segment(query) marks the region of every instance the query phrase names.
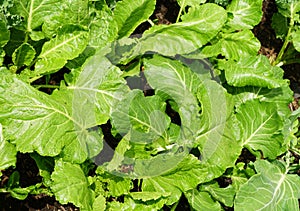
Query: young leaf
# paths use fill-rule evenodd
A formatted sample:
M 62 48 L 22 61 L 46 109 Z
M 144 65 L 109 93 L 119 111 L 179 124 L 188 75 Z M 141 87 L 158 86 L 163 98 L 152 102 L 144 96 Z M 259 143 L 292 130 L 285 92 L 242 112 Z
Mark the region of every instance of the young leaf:
M 0 170 L 3 170 L 11 166 L 15 166 L 16 164 L 16 159 L 17 151 L 14 145 L 5 140 L 3 136 L 2 130 L 2 126 L 0 123 Z
M 284 138 L 280 131 L 283 127 L 283 123 L 280 117 L 277 112 L 277 108 L 276 104 L 272 103 L 260 102 L 257 100 L 252 101 L 248 101 L 244 104 L 238 107 L 237 116 L 241 126 L 242 136 L 243 145 L 251 151 L 256 150 L 254 151 L 260 150 L 265 158 L 266 157 L 273 159 L 284 151 L 286 148 L 283 144 Z
M 89 188 L 89 184 L 87 179 L 79 165 L 74 164 L 61 161 L 63 160 L 58 160 L 55 165 L 54 171 L 51 176 L 52 181 L 53 181 L 51 185 L 51 189 L 55 195 L 56 199 L 62 204 L 66 204 L 70 202 L 83 210 L 92 211 L 92 207 L 94 202 L 94 192 Z
M 194 189 L 185 193 L 186 198 L 188 199 L 189 203 L 194 210 L 199 210 L 216 211 L 222 211 L 220 203 L 214 200 L 208 192 L 204 192 Z
M 277 162 L 271 163 L 265 160 L 260 160 L 254 163 L 256 169 L 258 173 L 250 178 L 240 189 L 237 193 L 234 205 L 235 210 L 239 211 L 243 211 L 245 210 L 249 211 L 266 210 L 299 210 L 298 199 L 300 195 L 300 178 L 296 175 L 292 175 L 288 174 L 288 169 L 282 167 L 282 163 Z
M 61 91 L 52 96 L 42 93 L 25 83 L 9 72 L 1 71 L 0 76 L 1 81 L 0 86 L 0 101 L 2 106 L 0 108 L 0 120 L 4 127 L 7 137 L 12 143 L 16 145 L 17 150 L 21 152 L 31 152 L 35 151 L 44 156 L 57 156 L 64 148 L 64 152 L 70 152 L 64 154 L 65 159 L 81 163 L 88 157 L 92 157 L 98 154 L 102 148 L 102 136 L 101 131 L 96 131 L 88 130 L 92 119 L 84 113 L 73 113 L 72 108 L 73 92 Z M 76 97 L 75 106 L 84 107 L 84 98 L 80 99 Z M 89 111 L 90 107 L 85 109 Z
M 162 25 L 151 27 L 150 30 L 146 31 L 143 36 L 141 40 L 140 48 L 142 49 L 142 52 L 152 51 L 157 52 L 164 55 L 173 56 L 177 54 L 186 54 L 194 51 L 206 44 L 217 34 L 225 23 L 227 18 L 227 14 L 225 10 L 221 7 L 215 4 L 211 4 L 207 3 L 196 7 L 192 7 L 189 12 L 181 17 L 182 21 L 178 23 L 170 25 Z
M 282 80 L 283 76 L 283 71 L 281 68 L 271 65 L 268 59 L 262 55 L 257 56 L 249 56 L 241 59 L 237 62 L 231 61 L 227 61 L 223 63 L 224 64 L 219 63 L 219 67 L 225 70 L 225 76 L 228 83 L 230 85 L 238 87 L 251 86 L 263 87 L 272 88 L 277 88 L 286 84 L 286 80 Z
M 156 1 L 154 0 L 141 0 L 137 1 L 133 0 L 125 0 L 117 2 L 114 12 L 114 20 L 116 21 L 118 28 L 118 32 L 119 38 L 125 37 L 130 35 L 135 29 L 138 25 L 145 21 L 150 17 L 153 12 L 155 8 Z
M 260 22 L 260 21 L 262 17 L 262 0 L 233 0 L 227 8 L 228 12 L 233 14 L 233 19 L 228 22 L 227 25 L 236 30 L 247 29 L 251 29 Z
M 41 53 L 38 57 L 38 61 L 35 65 L 35 70 L 34 72 L 36 75 L 53 73 L 63 67 L 67 62 L 67 61 L 75 58 L 86 48 L 88 41 L 88 32 L 79 27 L 72 25 L 67 25 L 58 31 L 57 36 L 44 44 Z
M 34 48 L 29 44 L 27 43 L 25 43 L 23 44 L 17 48 L 13 54 L 13 58 L 12 59 L 14 63 L 14 65 L 18 67 L 22 67 L 24 65 L 29 66 L 33 60 L 35 56 L 36 52 Z

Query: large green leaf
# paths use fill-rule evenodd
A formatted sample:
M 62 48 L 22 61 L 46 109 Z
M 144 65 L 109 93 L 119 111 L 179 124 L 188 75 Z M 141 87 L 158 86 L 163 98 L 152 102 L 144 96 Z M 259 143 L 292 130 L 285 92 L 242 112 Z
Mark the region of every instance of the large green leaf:
M 300 198 L 300 179 L 298 175 L 294 175 L 288 174 L 288 168 L 279 162 L 271 163 L 265 160 L 260 160 L 255 163 L 255 168 L 258 173 L 250 178 L 240 189 L 237 193 L 234 205 L 235 210 L 240 211 L 254 211 L 261 210 L 265 211 L 284 210 L 299 210 L 298 198 Z
M 196 7 L 190 8 L 189 12 L 181 17 L 182 21 L 178 23 L 170 25 L 164 25 L 154 26 L 150 28 L 150 30 L 146 31 L 144 35 L 141 40 L 140 47 L 142 52 L 153 51 L 165 55 L 173 56 L 177 54 L 186 54 L 194 51 L 206 44 L 218 33 L 226 21 L 227 17 L 226 11 L 221 7 L 215 4 L 208 4 L 201 5 Z
M 258 56 L 250 56 L 242 58 L 237 62 L 233 61 L 227 61 L 222 64 L 220 61 L 219 67 L 225 70 L 225 76 L 228 83 L 230 85 L 238 87 L 250 86 L 254 86 L 272 88 L 277 88 L 286 84 L 286 80 L 282 80 L 283 76 L 283 71 L 280 67 L 272 66 L 269 61 L 263 54 Z
M 72 203 L 76 206 L 83 210 L 91 211 L 94 201 L 94 193 L 89 187 L 89 183 L 87 179 L 79 165 L 74 164 L 58 160 L 55 165 L 54 171 L 51 176 L 52 181 L 51 188 L 56 198 L 59 202 L 63 204 Z
M 228 33 L 224 34 L 222 38 L 215 44 L 211 46 L 207 46 L 200 52 L 205 56 L 209 56 L 207 57 L 216 56 L 220 54 L 223 55 L 227 59 L 233 60 L 237 60 L 237 62 L 240 58 L 245 57 L 251 55 L 256 55 L 258 52 L 260 48 L 260 43 L 250 30 L 242 30 L 244 31 L 233 33 Z
M 52 73 L 58 70 L 64 66 L 67 62 L 67 61 L 75 58 L 86 48 L 88 41 L 88 32 L 79 27 L 71 25 L 67 25 L 59 30 L 57 36 L 44 44 L 42 50 L 42 51 L 38 57 L 38 61 L 35 65 L 35 69 L 34 74 L 38 75 L 41 74 L 47 74 Z
M 85 98 L 77 98 L 73 106 L 72 103 L 73 97 L 73 92 L 69 91 L 57 91 L 53 96 L 49 96 L 35 89 L 14 76 L 10 73 L 2 70 L 0 73 L 1 82 L 0 87 L 0 100 L 1 104 L 0 113 L 0 119 L 5 129 L 6 139 L 15 144 L 18 151 L 23 152 L 30 152 L 35 151 L 44 156 L 56 156 L 64 149 L 63 155 L 66 160 L 70 160 L 74 162 L 82 162 L 88 157 L 92 157 L 98 154 L 102 147 L 102 136 L 100 131 L 88 130 L 93 120 L 87 114 L 91 108 L 84 106 Z M 79 113 L 72 110 L 72 106 L 84 107 L 80 109 L 87 111 Z M 95 122 L 92 126 L 98 125 Z
M 252 151 L 260 150 L 264 157 L 268 157 L 273 159 L 284 151 L 287 147 L 282 146 L 284 141 L 283 135 L 281 134 L 281 130 L 283 126 L 283 122 L 278 113 L 276 104 L 272 103 L 263 102 L 259 102 L 257 99 L 252 101 L 248 101 L 244 104 L 238 107 L 237 116 L 241 126 L 242 136 L 243 145 Z
M 205 80 L 201 85 L 198 91 L 197 96 L 201 104 L 202 112 L 200 118 L 202 124 L 198 126 L 198 130 L 196 136 L 196 142 L 199 147 L 201 154 L 201 159 L 205 164 L 209 165 L 211 169 L 215 169 L 214 172 L 215 176 L 219 176 L 224 172 L 226 168 L 233 166 L 240 153 L 242 148 L 239 136 L 239 131 L 233 111 L 234 105 L 233 100 L 230 95 L 226 93 L 225 89 L 214 81 Z
M 17 0 L 19 1 L 15 1 L 15 5 L 13 8 L 15 14 L 20 15 L 24 18 L 24 21 L 22 25 L 24 30 L 28 31 L 26 32 L 31 32 L 35 29 L 41 26 L 44 22 L 46 20 L 56 13 L 57 10 L 60 6 L 61 1 L 57 0 Z
M 262 4 L 263 0 L 233 0 L 227 8 L 228 12 L 233 14 L 233 19 L 227 24 L 231 27 L 236 30 L 247 29 L 251 29 L 260 22 L 260 21 L 262 17 Z
M 2 132 L 2 126 L 0 123 L 0 170 L 3 170 L 11 166 L 15 166 L 16 162 L 16 156 L 17 152 L 15 146 L 4 139 Z M 1 176 L 1 172 L 0 174 Z
M 118 27 L 118 32 L 119 38 L 123 37 L 128 36 L 134 31 L 137 26 L 148 19 L 154 11 L 156 2 L 155 0 L 138 0 L 140 1 L 132 0 L 125 0 L 117 2 L 114 12 L 114 19 L 117 23 Z

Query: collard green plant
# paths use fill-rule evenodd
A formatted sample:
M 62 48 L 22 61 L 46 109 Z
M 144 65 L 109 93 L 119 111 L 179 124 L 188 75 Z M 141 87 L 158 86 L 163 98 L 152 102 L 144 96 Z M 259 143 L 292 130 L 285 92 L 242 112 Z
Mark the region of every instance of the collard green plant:
M 22 200 L 29 194 L 45 193 L 53 196 L 62 204 L 71 203 L 83 210 L 160 210 L 168 208 L 174 210 L 182 197 L 186 198 L 190 207 L 196 210 L 222 210 L 226 207 L 232 207 L 236 210 L 296 210 L 298 205 L 300 179 L 295 173 L 300 169 L 292 155 L 300 152 L 296 137 L 299 111 L 292 112 L 287 108 L 293 97 L 287 80 L 283 79 L 283 69 L 274 65 L 282 61 L 282 55 L 273 64 L 264 55 L 257 55 L 261 44 L 251 31 L 260 21 L 262 14 L 262 0 L 204 1 L 178 1 L 181 10 L 176 23 L 168 25 L 156 25 L 149 19 L 155 8 L 155 0 L 91 1 L 87 0 L 65 1 L 48 0 L 30 1 L 3 0 L 1 4 L 0 30 L 0 170 L 5 172 L 9 167 L 14 171 L 9 180 L 0 190 Z M 279 12 L 274 18 L 281 23 L 291 23 L 286 29 L 280 28 L 276 32 L 292 42 L 297 51 L 299 3 L 292 1 L 277 1 Z M 28 153 L 35 161 L 43 178 L 43 182 L 27 187 L 21 187 L 19 183 L 20 173 L 15 169 L 17 153 Z M 141 36 L 132 34 L 140 24 L 147 21 L 152 24 Z M 247 150 L 256 158 L 251 162 L 244 164 L 241 153 Z M 226 188 L 217 182 L 226 177 L 232 182 Z

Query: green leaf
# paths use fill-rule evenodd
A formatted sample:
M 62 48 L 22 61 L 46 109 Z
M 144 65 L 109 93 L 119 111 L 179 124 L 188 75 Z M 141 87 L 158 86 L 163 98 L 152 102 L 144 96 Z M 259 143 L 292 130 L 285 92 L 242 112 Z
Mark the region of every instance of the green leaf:
M 288 19 L 281 14 L 279 13 L 275 13 L 272 17 L 272 27 L 275 31 L 276 35 L 277 38 L 284 39 L 286 36 L 288 32 L 289 26 Z
M 251 55 L 257 55 L 258 52 L 260 48 L 260 43 L 250 30 L 244 30 L 239 32 L 233 33 L 224 34 L 222 38 L 215 44 L 211 46 L 207 46 L 200 52 L 205 56 L 209 56 L 207 57 L 216 56 L 220 54 L 223 55 L 227 59 L 234 60 L 238 61 L 241 58 Z
M 260 22 L 260 21 L 262 17 L 262 0 L 233 0 L 227 8 L 228 12 L 233 14 L 233 19 L 228 22 L 227 25 L 236 30 L 247 29 L 251 29 Z
M 100 195 L 96 197 L 93 205 L 93 211 L 102 211 L 106 210 L 106 200 L 104 196 Z
M 202 192 L 195 189 L 194 189 L 185 193 L 186 198 L 188 199 L 189 203 L 194 210 L 198 210 L 217 211 L 222 211 L 220 203 L 214 200 L 209 193 L 205 192 Z
M 155 8 L 156 1 L 154 0 L 141 0 L 137 1 L 133 0 L 125 0 L 117 2 L 116 6 L 114 10 L 114 20 L 116 21 L 118 28 L 118 32 L 119 38 L 125 37 L 130 35 L 135 29 L 135 28 L 150 17 L 153 12 Z
M 130 141 L 137 143 L 150 143 L 154 141 L 160 137 L 164 137 L 164 133 L 168 128 L 170 123 L 170 119 L 165 113 L 166 103 L 161 100 L 160 97 L 156 96 L 144 97 L 142 90 L 132 90 L 129 94 L 124 100 L 120 102 L 112 114 L 112 122 L 115 127 L 121 135 L 125 135 L 130 131 L 131 136 Z
M 35 56 L 36 52 L 34 48 L 29 44 L 27 43 L 25 43 L 23 44 L 17 48 L 13 54 L 13 58 L 12 59 L 14 63 L 17 67 L 21 67 L 24 65 L 29 66 L 32 62 Z
M 117 38 L 118 34 L 118 27 L 115 19 L 114 19 L 111 11 L 107 9 L 108 10 L 95 11 L 96 15 L 89 25 L 90 35 L 89 42 L 89 46 L 99 49 L 105 46 L 108 42 L 112 42 L 113 41 Z
M 229 60 L 223 63 L 224 64 L 219 63 L 219 67 L 225 70 L 225 76 L 228 83 L 230 85 L 238 87 L 250 86 L 254 86 L 272 88 L 277 88 L 286 84 L 286 80 L 282 80 L 283 76 L 283 71 L 281 68 L 271 65 L 268 59 L 262 55 L 257 56 L 250 56 L 242 58 L 237 62 Z
M 182 192 L 186 192 L 186 191 L 194 189 L 200 183 L 204 181 L 208 178 L 210 173 L 209 169 L 203 167 L 200 161 L 195 157 L 191 155 L 185 156 L 187 157 L 182 157 L 182 161 L 171 171 L 159 176 L 147 178 L 143 179 L 142 188 L 143 191 L 154 191 L 168 194 L 172 193 L 168 199 L 168 204 L 172 204 L 178 201 L 181 196 Z
M 286 146 L 282 146 L 284 140 L 283 136 L 280 131 L 283 126 L 283 122 L 277 112 L 277 107 L 275 103 L 259 102 L 257 99 L 252 101 L 248 101 L 244 104 L 239 107 L 238 106 L 237 117 L 241 125 L 242 137 L 243 145 L 251 151 L 255 151 L 260 150 L 265 158 L 266 157 L 273 159 L 280 154 L 286 150 Z
M 31 32 L 35 29 L 39 27 L 49 18 L 54 14 L 55 14 L 57 10 L 60 6 L 61 1 L 57 0 L 18 0 L 20 1 L 15 1 L 15 4 L 13 13 L 20 15 L 24 18 L 23 27 L 24 31 Z
M 142 52 L 153 51 L 164 55 L 173 56 L 177 54 L 186 54 L 194 51 L 206 44 L 220 31 L 222 27 L 225 23 L 227 18 L 227 14 L 225 10 L 221 7 L 215 4 L 208 3 L 200 6 L 190 8 L 189 12 L 181 17 L 182 21 L 178 23 L 169 25 L 164 25 L 154 26 L 150 28 L 150 30 L 146 31 L 140 41 L 141 42 L 139 47 Z
M 5 21 L 0 18 L 0 48 L 4 47 L 6 45 L 10 38 L 10 32 L 7 28 Z
M 203 185 L 201 188 L 202 191 L 207 191 L 212 197 L 214 199 L 224 204 L 225 206 L 232 207 L 233 205 L 234 198 L 236 193 L 236 189 L 231 185 L 230 185 L 225 188 L 220 188 L 218 184 L 216 183 L 212 184 Z
M 200 118 L 200 122 L 196 136 L 196 142 L 201 154 L 201 161 L 210 167 L 211 176 L 216 177 L 220 176 L 227 168 L 233 166 L 241 151 L 242 147 L 239 135 L 239 131 L 235 117 L 233 114 L 234 102 L 230 95 L 226 93 L 225 89 L 214 81 L 207 80 L 203 81 L 198 90 L 197 96 L 200 102 L 202 108 L 202 112 Z
M 82 29 L 76 26 L 68 25 L 59 30 L 57 36 L 44 44 L 42 50 L 38 58 L 39 59 L 35 65 L 35 70 L 34 72 L 36 75 L 53 73 L 63 67 L 67 62 L 67 61 L 76 58 L 84 50 L 87 45 L 88 41 L 88 33 Z
M 187 6 L 198 6 L 198 5 L 206 2 L 206 0 L 177 0 L 177 1 L 180 6 L 180 7 L 185 8 Z
M 296 30 L 296 31 L 292 33 L 293 40 L 293 44 L 295 48 L 299 53 L 300 51 L 300 30 Z
M 237 211 L 247 210 L 248 211 L 267 210 L 265 211 L 282 210 L 299 210 L 298 198 L 300 197 L 300 179 L 298 175 L 292 175 L 288 174 L 288 168 L 283 168 L 281 163 L 277 162 L 271 163 L 265 160 L 260 160 L 255 163 L 255 167 L 258 173 L 249 179 L 248 182 L 243 185 L 237 193 L 234 206 Z
M 53 182 L 51 185 L 51 189 L 55 195 L 56 199 L 63 204 L 72 203 L 83 210 L 93 210 L 92 208 L 94 201 L 94 192 L 89 188 L 89 184 L 87 179 L 79 165 L 74 164 L 58 160 L 55 164 L 54 172 L 52 173 L 51 178 Z
M 2 126 L 0 123 L 0 170 L 3 170 L 11 166 L 15 166 L 16 164 L 16 158 L 17 152 L 15 146 L 4 139 L 2 132 Z
M 60 6 L 56 8 L 55 12 L 52 13 L 50 17 L 45 20 L 45 22 L 42 27 L 43 33 L 49 38 L 53 37 L 57 32 L 59 29 L 66 25 L 78 25 L 85 26 L 89 25 L 90 20 L 89 7 L 89 1 L 87 0 L 74 0 L 70 1 L 61 1 L 59 2 Z
M 31 152 L 35 151 L 44 156 L 55 156 L 61 153 L 64 148 L 64 159 L 82 163 L 88 157 L 92 157 L 98 154 L 102 147 L 102 136 L 101 131 L 88 130 L 93 117 L 88 116 L 86 112 L 77 113 L 72 110 L 72 106 L 77 106 L 77 110 L 81 107 L 80 109 L 89 111 L 90 108 L 84 106 L 85 99 L 74 98 L 73 92 L 60 91 L 51 96 L 38 91 L 22 81 L 18 79 L 14 75 L 2 70 L 0 73 L 1 82 L 0 87 L 0 100 L 1 104 L 0 113 L 0 120 L 4 127 L 6 136 L 12 143 L 16 145 L 17 150 L 23 152 Z
M 74 102 L 77 106 L 77 100 L 78 102 L 78 107 L 73 106 L 74 109 L 78 114 L 84 113 L 88 114 L 89 112 L 91 122 L 86 123 L 89 127 L 93 127 L 96 125 L 100 125 L 106 123 L 109 118 L 111 114 L 113 109 L 124 97 L 129 91 L 129 87 L 126 86 L 126 82 L 121 76 L 122 73 L 119 68 L 111 64 L 111 63 L 105 56 L 105 52 L 103 48 L 102 50 L 97 53 L 87 60 L 82 67 L 82 71 L 71 80 L 67 89 L 74 91 Z M 85 106 L 80 106 L 84 99 Z

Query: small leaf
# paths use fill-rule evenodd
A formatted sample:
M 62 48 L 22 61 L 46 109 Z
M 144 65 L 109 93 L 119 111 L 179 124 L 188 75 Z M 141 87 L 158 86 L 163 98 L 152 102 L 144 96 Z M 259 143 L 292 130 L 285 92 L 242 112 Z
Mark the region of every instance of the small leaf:
M 75 26 L 68 25 L 61 29 L 58 33 L 56 37 L 47 42 L 43 46 L 42 51 L 38 58 L 39 59 L 35 65 L 35 73 L 36 75 L 53 73 L 63 67 L 67 62 L 67 61 L 76 58 L 84 50 L 87 45 L 88 41 L 88 33 L 80 28 Z
M 296 31 L 292 33 L 293 40 L 293 44 L 295 48 L 299 53 L 300 51 L 300 30 L 296 30 Z
M 282 163 L 277 162 L 271 163 L 265 160 L 259 160 L 255 162 L 255 167 L 258 173 L 250 178 L 240 189 L 237 193 L 234 205 L 235 210 L 240 211 L 251 211 L 264 210 L 268 211 L 279 210 L 299 210 L 298 198 L 300 197 L 300 179 L 298 175 L 294 175 L 288 174 L 288 169 L 282 168 Z
M 29 66 L 33 60 L 35 56 L 36 52 L 34 48 L 29 44 L 27 43 L 25 43 L 23 44 L 17 48 L 13 54 L 13 58 L 12 59 L 14 63 L 17 67 L 21 67 L 24 65 Z
M 51 176 L 52 181 L 51 188 L 56 198 L 59 202 L 63 204 L 72 203 L 83 210 L 91 210 L 94 202 L 94 192 L 89 188 L 89 184 L 87 179 L 79 165 L 74 164 L 58 160 L 55 165 L 54 171 Z
M 206 2 L 206 0 L 177 0 L 177 1 L 180 6 L 180 7 L 185 8 L 187 6 L 198 6 L 198 5 Z
M 135 28 L 150 17 L 154 10 L 156 1 L 154 0 L 138 0 L 140 1 L 132 0 L 125 0 L 117 2 L 116 6 L 114 10 L 114 19 L 117 23 L 118 28 L 118 32 L 119 38 L 126 37 L 124 36 L 129 36 L 135 29 Z
M 10 31 L 7 29 L 5 21 L 0 18 L 0 49 L 5 46 L 8 41 L 9 41 L 10 37 Z
M 234 29 L 236 30 L 247 29 L 251 29 L 260 22 L 260 21 L 262 17 L 262 0 L 233 0 L 227 8 L 227 11 L 233 14 L 233 19 L 229 21 L 228 25 Z
M 0 123 L 0 170 L 3 170 L 11 166 L 15 166 L 16 164 L 16 159 L 17 151 L 14 145 L 5 140 L 2 133 L 2 126 Z

